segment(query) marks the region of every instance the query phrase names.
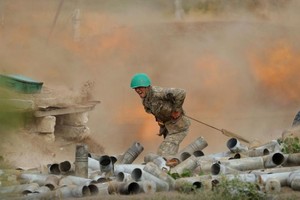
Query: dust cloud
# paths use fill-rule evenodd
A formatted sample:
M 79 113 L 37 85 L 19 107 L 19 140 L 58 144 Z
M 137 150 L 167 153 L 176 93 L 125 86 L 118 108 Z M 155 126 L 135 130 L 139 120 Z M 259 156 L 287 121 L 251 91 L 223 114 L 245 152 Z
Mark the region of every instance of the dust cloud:
M 128 149 L 134 141 L 140 142 L 145 148 L 144 152 L 155 152 L 162 139 L 157 135 L 158 129 L 153 117 L 144 112 L 140 99 L 129 86 L 132 75 L 138 72 L 148 73 L 154 85 L 183 88 L 188 92 L 184 106 L 186 114 L 218 128 L 223 128 L 242 135 L 251 140 L 255 139 L 263 142 L 280 137 L 283 130 L 290 127 L 293 119 L 299 108 L 300 95 L 297 80 L 299 76 L 299 24 L 299 1 L 265 1 L 257 5 L 246 2 L 239 6 L 238 1 L 223 1 L 219 6 L 204 0 L 191 0 L 184 3 L 185 17 L 180 21 L 176 20 L 172 1 L 159 1 L 75 0 L 65 0 L 59 11 L 59 0 L 52 1 L 40 0 L 0 0 L 0 73 L 21 74 L 43 82 L 50 87 L 66 87 L 77 91 L 87 80 L 94 83 L 93 99 L 102 101 L 90 114 L 89 125 L 94 139 L 103 145 L 107 154 L 119 154 Z M 201 135 L 208 141 L 208 146 L 203 153 L 215 153 L 226 150 L 226 142 L 229 138 L 214 130 L 193 121 L 190 132 L 180 147 L 184 147 Z M 79 42 L 74 42 L 72 24 L 74 17 L 73 9 L 80 9 Z M 58 14 L 56 23 L 53 19 Z M 197 7 L 202 3 L 204 7 Z

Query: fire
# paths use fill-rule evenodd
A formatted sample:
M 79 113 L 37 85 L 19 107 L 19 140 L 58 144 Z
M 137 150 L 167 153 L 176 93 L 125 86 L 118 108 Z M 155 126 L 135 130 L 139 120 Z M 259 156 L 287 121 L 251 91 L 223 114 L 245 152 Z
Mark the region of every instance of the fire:
M 275 43 L 270 50 L 266 50 L 263 55 L 251 55 L 250 63 L 251 63 L 254 74 L 256 78 L 260 83 L 265 88 L 267 92 L 275 96 L 285 103 L 297 102 L 300 97 L 299 90 L 300 88 L 298 82 L 299 67 L 300 63 L 299 54 L 287 41 L 282 40 Z
M 140 129 L 138 130 L 139 136 L 138 136 L 140 140 L 145 141 L 153 141 L 158 137 L 157 135 L 159 130 L 158 126 L 155 122 L 153 118 L 149 114 L 146 118 L 146 120 L 144 120 L 142 125 Z
M 197 77 L 199 82 L 197 85 L 193 85 L 194 88 L 197 88 L 193 95 L 199 95 L 198 98 L 187 99 L 196 102 L 191 102 L 191 106 L 192 105 L 199 110 L 205 110 L 209 107 L 210 112 L 214 112 L 216 113 L 224 109 L 226 105 L 226 101 L 230 103 L 238 99 L 238 86 L 235 78 L 238 72 L 234 69 L 230 69 L 229 65 L 226 61 L 212 53 L 210 54 L 205 54 L 196 60 L 194 64 L 194 71 L 198 73 Z M 225 91 L 230 87 L 230 95 L 227 95 Z M 221 104 L 218 96 L 223 96 Z M 201 104 L 199 104 L 199 99 L 201 99 Z
M 132 129 L 130 130 L 123 130 L 127 132 L 131 132 L 133 131 L 135 135 L 135 138 L 137 138 L 142 141 L 153 141 L 156 137 L 159 130 L 158 125 L 157 125 L 153 116 L 145 112 L 143 108 L 142 104 L 140 105 L 131 107 L 127 107 L 122 109 L 121 110 L 116 117 L 116 121 L 117 121 L 123 124 L 126 124 L 133 125 L 128 127 Z
M 211 55 L 204 55 L 203 57 L 196 61 L 195 67 L 198 72 L 200 68 L 202 74 L 204 75 L 201 84 L 206 88 L 211 87 L 215 87 L 220 84 L 219 83 L 222 78 L 221 77 L 221 61 L 216 58 L 215 56 Z

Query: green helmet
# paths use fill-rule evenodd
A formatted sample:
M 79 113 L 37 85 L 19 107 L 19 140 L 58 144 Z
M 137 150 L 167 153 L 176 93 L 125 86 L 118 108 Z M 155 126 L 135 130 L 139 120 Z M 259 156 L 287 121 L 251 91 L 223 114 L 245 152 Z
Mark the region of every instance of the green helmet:
M 131 85 L 130 85 L 132 89 L 139 87 L 147 87 L 151 85 L 151 81 L 147 74 L 143 73 L 138 73 L 134 75 L 131 80 Z

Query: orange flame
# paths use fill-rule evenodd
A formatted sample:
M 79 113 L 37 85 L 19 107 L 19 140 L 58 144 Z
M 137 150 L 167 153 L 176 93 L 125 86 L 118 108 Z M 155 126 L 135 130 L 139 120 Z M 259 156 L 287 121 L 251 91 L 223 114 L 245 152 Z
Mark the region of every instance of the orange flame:
M 143 108 L 143 104 L 137 106 L 131 107 L 130 106 L 122 109 L 118 114 L 115 119 L 121 123 L 128 124 L 133 124 L 135 128 L 135 129 L 131 131 L 135 131 L 138 138 L 139 139 L 143 141 L 153 141 L 156 136 L 158 132 L 158 126 L 155 121 L 154 117 L 151 115 L 146 113 Z
M 262 85 L 266 88 L 266 92 L 270 93 L 280 98 L 283 103 L 289 103 L 298 101 L 300 97 L 299 90 L 298 76 L 299 72 L 300 60 L 298 54 L 287 41 L 281 40 L 283 41 L 276 42 L 271 49 L 267 51 L 262 55 L 251 55 L 250 63 L 252 64 L 252 68 L 255 76 Z

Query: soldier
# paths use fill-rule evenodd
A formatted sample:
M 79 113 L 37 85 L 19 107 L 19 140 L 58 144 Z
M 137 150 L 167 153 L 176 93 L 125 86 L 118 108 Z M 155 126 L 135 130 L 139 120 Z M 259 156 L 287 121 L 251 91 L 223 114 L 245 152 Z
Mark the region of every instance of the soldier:
M 141 73 L 137 73 L 132 77 L 131 82 L 131 88 L 135 90 L 142 100 L 142 103 L 146 112 L 154 115 L 155 119 L 158 124 L 160 128 L 158 135 L 164 137 L 163 141 L 160 145 L 156 154 L 166 157 L 177 154 L 179 147 L 179 145 L 187 135 L 189 129 L 190 123 L 189 119 L 184 115 L 184 111 L 182 107 L 186 96 L 186 92 L 182 89 L 172 88 L 164 88 L 156 86 L 151 86 L 151 81 L 147 74 Z

